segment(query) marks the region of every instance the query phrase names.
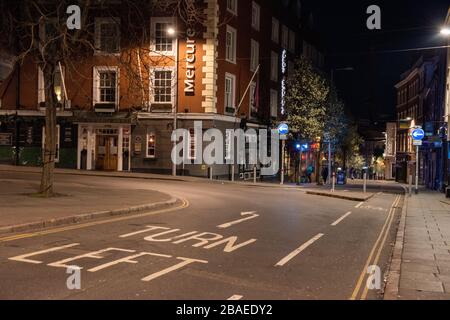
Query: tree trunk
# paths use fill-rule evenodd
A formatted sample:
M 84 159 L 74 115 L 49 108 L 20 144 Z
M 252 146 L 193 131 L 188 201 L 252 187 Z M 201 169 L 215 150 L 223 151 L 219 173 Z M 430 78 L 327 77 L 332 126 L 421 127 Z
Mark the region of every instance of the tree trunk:
M 54 172 L 56 153 L 56 139 L 57 135 L 56 132 L 57 128 L 56 117 L 56 113 L 57 99 L 53 89 L 54 87 L 54 77 L 53 77 L 56 66 L 47 63 L 43 71 L 44 77 L 45 105 L 45 134 L 43 154 L 43 167 L 41 179 L 40 192 L 43 197 L 51 197 L 54 193 L 53 183 L 54 181 Z
M 322 142 L 320 142 L 319 147 L 317 154 L 317 159 L 316 157 L 317 162 L 316 169 L 316 173 L 317 185 L 322 185 L 321 182 L 321 173 L 322 167 L 321 158 Z

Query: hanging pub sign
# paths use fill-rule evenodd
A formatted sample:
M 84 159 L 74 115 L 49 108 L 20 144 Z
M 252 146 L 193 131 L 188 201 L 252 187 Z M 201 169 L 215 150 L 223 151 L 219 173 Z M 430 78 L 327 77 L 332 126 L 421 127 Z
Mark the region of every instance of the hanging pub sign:
M 140 136 L 136 136 L 134 142 L 134 152 L 136 155 L 140 155 L 142 152 L 142 137 Z

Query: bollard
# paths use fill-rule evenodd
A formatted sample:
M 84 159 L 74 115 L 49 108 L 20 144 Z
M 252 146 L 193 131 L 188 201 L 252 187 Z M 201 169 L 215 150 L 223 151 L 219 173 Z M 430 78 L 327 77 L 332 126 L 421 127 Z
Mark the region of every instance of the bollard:
M 363 192 L 366 193 L 367 191 L 367 173 L 365 172 L 363 176 L 363 181 L 364 179 L 363 186 Z
M 232 177 L 232 182 L 236 181 L 235 180 L 235 168 L 233 163 L 231 167 L 232 171 L 231 170 L 232 174 L 231 172 Z
M 335 192 L 335 188 L 336 178 L 335 174 L 333 172 L 332 179 L 332 190 L 330 191 Z
M 210 167 L 210 180 L 213 180 L 213 169 L 214 168 Z

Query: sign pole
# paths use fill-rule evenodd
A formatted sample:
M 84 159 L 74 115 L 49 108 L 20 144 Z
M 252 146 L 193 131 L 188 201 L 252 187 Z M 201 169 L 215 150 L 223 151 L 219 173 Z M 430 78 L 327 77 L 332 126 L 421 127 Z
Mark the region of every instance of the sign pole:
M 285 153 L 284 155 L 285 151 L 284 153 L 285 147 L 285 140 L 282 140 L 282 162 L 281 171 L 281 175 L 280 180 L 281 178 L 281 183 L 279 184 L 283 185 L 284 183 L 284 179 L 285 163 L 284 159 Z
M 419 146 L 416 146 L 416 168 L 415 185 L 415 194 L 417 195 L 419 192 L 418 188 L 419 176 Z

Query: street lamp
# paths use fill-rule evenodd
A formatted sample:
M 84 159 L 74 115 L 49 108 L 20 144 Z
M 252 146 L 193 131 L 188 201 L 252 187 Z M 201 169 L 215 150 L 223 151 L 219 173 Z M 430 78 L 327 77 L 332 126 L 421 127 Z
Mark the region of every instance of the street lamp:
M 442 35 L 446 36 L 450 36 L 450 27 L 443 27 L 440 32 Z
M 169 26 L 166 31 L 169 36 L 171 37 L 175 37 L 176 39 L 176 53 L 175 68 L 176 80 L 177 78 L 176 84 L 176 88 L 175 101 L 172 109 L 173 115 L 173 130 L 175 131 L 177 128 L 177 124 L 178 92 L 178 78 L 179 56 L 179 46 L 178 37 L 176 37 L 176 31 L 175 27 L 171 26 Z M 177 167 L 176 163 L 172 160 L 172 176 L 177 176 Z M 176 141 L 173 141 L 173 150 L 175 150 L 176 146 Z M 183 158 L 183 162 L 184 164 L 184 160 Z

